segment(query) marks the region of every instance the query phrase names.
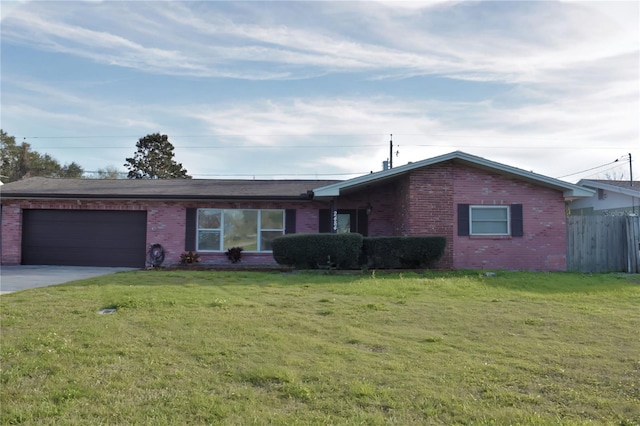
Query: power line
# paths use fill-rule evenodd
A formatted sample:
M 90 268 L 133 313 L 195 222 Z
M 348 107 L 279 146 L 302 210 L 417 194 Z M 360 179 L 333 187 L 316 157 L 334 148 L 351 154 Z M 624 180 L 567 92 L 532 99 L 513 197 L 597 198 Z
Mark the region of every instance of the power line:
M 378 137 L 382 138 L 389 133 L 308 133 L 304 134 L 294 133 L 210 133 L 212 134 L 172 135 L 170 139 L 193 139 L 229 137 L 239 138 L 258 137 L 359 137 Z M 249 145 L 239 147 L 223 145 L 216 146 L 206 145 L 174 145 L 175 148 L 188 149 L 218 149 L 255 148 L 267 149 L 288 148 L 346 148 L 369 147 L 384 147 L 385 143 L 380 144 L 334 145 L 314 144 L 281 146 Z M 540 146 L 488 145 L 481 146 L 473 145 L 455 145 L 462 148 L 528 149 L 563 150 L 571 150 L 576 148 L 566 146 L 569 142 L 584 143 L 580 140 L 561 138 L 551 138 L 543 136 L 528 136 L 527 140 L 541 140 L 547 142 L 558 142 L 565 145 Z M 56 140 L 67 139 L 71 140 L 88 139 L 129 139 L 138 140 L 140 135 L 85 135 L 83 136 L 15 136 L 16 139 L 31 140 L 44 140 L 49 139 Z M 460 135 L 444 133 L 396 133 L 396 136 L 434 138 L 461 139 L 477 138 L 477 135 Z M 408 147 L 446 148 L 452 145 L 418 144 L 410 144 L 404 143 L 403 146 Z M 493 135 L 489 137 L 494 140 L 505 140 L 511 142 L 522 139 L 522 137 Z M 603 145 L 589 147 L 589 149 L 629 149 L 625 146 L 619 146 Z M 48 147 L 48 149 L 91 149 L 95 147 L 79 146 L 61 146 L 57 147 Z M 102 149 L 128 149 L 132 146 L 110 146 Z
M 170 135 L 172 139 L 178 138 L 182 139 L 201 138 L 210 138 L 223 136 L 244 137 L 253 137 L 257 136 L 270 137 L 297 137 L 346 136 L 352 137 L 359 136 L 382 136 L 382 134 L 371 133 L 345 134 L 309 134 L 307 133 L 303 134 L 287 133 L 279 134 L 267 133 L 263 134 L 259 133 L 216 133 L 214 134 L 188 135 Z M 107 138 L 111 139 L 122 138 L 140 139 L 140 135 L 102 135 L 68 136 L 23 136 L 19 135 L 14 138 L 33 139 L 92 139 Z
M 235 150 L 248 149 L 313 149 L 336 148 L 384 148 L 388 145 L 383 143 L 381 144 L 349 144 L 333 145 L 319 144 L 297 145 L 244 145 L 240 146 L 236 145 L 174 145 L 174 149 L 209 149 L 214 150 L 231 149 Z M 575 150 L 575 147 L 549 146 L 519 146 L 497 145 L 461 145 L 457 144 L 453 145 L 417 144 L 403 144 L 404 147 L 437 148 L 471 148 L 494 149 L 543 150 Z M 55 150 L 78 149 L 132 149 L 136 146 L 80 146 L 75 145 L 71 146 L 45 146 L 39 149 Z M 594 150 L 607 149 L 605 150 L 622 149 L 627 149 L 627 147 L 603 146 L 593 146 L 591 147 L 581 147 L 582 150 L 589 149 Z
M 584 170 L 577 172 L 558 177 L 557 179 L 559 179 L 583 173 L 597 169 L 619 162 L 619 159 L 617 159 L 612 162 L 608 163 L 598 166 Z
M 238 177 L 249 176 L 253 177 L 260 176 L 258 177 L 278 176 L 340 176 L 359 175 L 363 175 L 370 172 L 351 172 L 349 173 L 282 173 L 260 174 L 251 173 L 239 174 L 191 174 L 191 176 L 204 176 L 202 177 L 211 176 L 234 177 Z M 106 173 L 103 171 L 84 171 L 83 174 L 94 174 L 99 175 Z M 123 172 L 119 172 L 113 173 L 121 176 L 125 176 L 129 173 L 125 171 Z
M 367 144 L 365 145 L 287 145 L 275 146 L 255 145 L 233 146 L 213 145 L 215 146 L 186 146 L 174 145 L 174 149 L 284 149 L 295 148 L 299 149 L 312 148 L 339 148 L 374 147 L 385 146 L 377 143 L 376 145 Z M 124 149 L 131 149 L 136 147 L 128 146 L 107 146 L 103 147 L 81 146 L 63 146 L 59 147 L 44 147 L 47 149 Z

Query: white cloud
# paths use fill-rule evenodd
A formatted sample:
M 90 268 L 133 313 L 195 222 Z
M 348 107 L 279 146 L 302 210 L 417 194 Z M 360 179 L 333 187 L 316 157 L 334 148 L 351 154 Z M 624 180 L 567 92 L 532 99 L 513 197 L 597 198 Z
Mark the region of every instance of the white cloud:
M 443 33 L 431 23 L 430 12 L 443 14 L 442 19 L 451 19 L 454 14 L 463 16 L 462 23 L 467 22 L 480 5 L 473 3 L 407 4 L 420 8 L 406 19 L 406 8 L 363 3 L 331 5 L 310 3 L 301 10 L 308 16 L 317 13 L 317 25 L 301 25 L 289 18 L 277 16 L 277 6 L 257 3 L 248 12 L 257 22 L 247 22 L 233 13 L 233 3 L 126 3 L 107 3 L 98 4 L 103 21 L 102 30 L 90 29 L 84 19 L 74 23 L 72 15 L 63 9 L 30 3 L 15 11 L 4 24 L 3 35 L 11 41 L 88 58 L 98 62 L 166 74 L 264 79 L 300 78 L 331 72 L 371 72 L 375 76 L 406 76 L 432 74 L 479 81 L 542 82 L 556 77 L 553 73 L 588 67 L 595 62 L 638 51 L 637 27 L 615 27 L 618 21 L 582 4 L 551 4 L 558 16 L 545 12 L 543 7 L 531 7 L 529 13 L 508 16 L 514 21 L 504 28 L 476 25 L 468 30 L 460 24 Z M 361 14 L 362 31 L 352 34 L 340 26 L 342 21 L 350 22 L 352 13 Z M 90 15 L 92 5 L 68 3 L 77 7 L 79 16 Z M 616 9 L 615 16 L 620 19 L 627 12 L 638 11 L 634 5 Z M 342 15 L 331 13 L 331 7 L 349 11 Z M 246 63 L 263 64 L 247 71 Z M 520 24 L 527 32 L 513 31 Z
M 109 69 L 121 67 L 137 71 L 138 75 L 195 76 L 197 82 L 218 78 L 231 85 L 241 80 L 281 80 L 350 74 L 361 80 L 408 79 L 413 76 L 436 75 L 447 79 L 498 83 L 505 92 L 468 99 L 459 94 L 455 101 L 430 96 L 429 90 L 417 90 L 411 97 L 391 92 L 330 94 L 274 92 L 230 100 L 212 95 L 212 101 L 190 101 L 187 97 L 146 103 L 130 99 L 127 93 L 101 98 L 97 91 L 83 91 L 84 79 L 69 87 L 3 72 L 3 123 L 35 123 L 58 133 L 95 134 L 131 135 L 162 131 L 174 136 L 176 146 L 194 146 L 208 141 L 233 147 L 264 146 L 257 150 L 185 150 L 179 158 L 192 173 L 282 171 L 281 160 L 293 171 L 344 172 L 380 169 L 380 162 L 388 157 L 388 134 L 393 133 L 401 152 L 398 164 L 459 149 L 555 176 L 570 172 L 565 148 L 573 147 L 583 164 L 599 162 L 604 145 L 617 152 L 637 147 L 640 133 L 637 117 L 640 113 L 638 3 L 544 2 L 444 2 L 399 3 L 395 2 L 318 2 L 308 3 L 160 2 L 25 2 L 2 14 L 2 44 L 60 54 L 60 58 L 83 58 Z M 314 149 L 285 148 L 291 146 L 314 145 Z M 204 140 L 189 138 L 188 134 L 208 136 Z M 117 143 L 133 145 L 134 139 Z

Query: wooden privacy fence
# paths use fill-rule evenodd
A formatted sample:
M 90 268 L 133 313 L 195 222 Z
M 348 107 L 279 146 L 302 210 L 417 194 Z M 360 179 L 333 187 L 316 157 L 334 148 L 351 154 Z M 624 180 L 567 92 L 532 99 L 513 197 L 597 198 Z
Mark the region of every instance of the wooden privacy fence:
M 636 216 L 569 216 L 567 223 L 567 269 L 571 271 L 592 272 L 617 272 L 640 273 L 640 217 Z

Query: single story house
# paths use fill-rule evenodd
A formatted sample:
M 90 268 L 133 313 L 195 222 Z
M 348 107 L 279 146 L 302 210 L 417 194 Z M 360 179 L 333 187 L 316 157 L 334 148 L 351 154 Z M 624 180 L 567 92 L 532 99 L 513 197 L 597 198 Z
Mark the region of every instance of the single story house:
M 145 267 L 149 246 L 160 243 L 165 252 L 165 264 L 176 264 L 185 251 L 196 250 L 205 264 L 227 264 L 226 249 L 236 246 L 244 247 L 242 262 L 246 264 L 274 264 L 271 247 L 272 238 L 288 233 L 359 232 L 366 236 L 396 236 L 437 235 L 447 237 L 447 247 L 438 267 L 448 269 L 566 270 L 566 202 L 594 195 L 593 190 L 457 151 L 451 153 L 343 181 L 293 180 L 115 180 L 31 178 L 3 185 L 1 192 L 1 260 L 3 264 L 93 265 Z
M 582 179 L 577 184 L 597 191 L 595 196 L 587 198 L 574 200 L 569 205 L 572 215 L 615 215 L 640 214 L 640 181 L 618 180 L 596 180 Z

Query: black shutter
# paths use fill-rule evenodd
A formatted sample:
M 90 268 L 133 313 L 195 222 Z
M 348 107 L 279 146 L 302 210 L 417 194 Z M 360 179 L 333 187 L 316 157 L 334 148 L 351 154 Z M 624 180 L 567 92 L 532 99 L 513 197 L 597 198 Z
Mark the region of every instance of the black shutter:
M 523 237 L 523 208 L 522 204 L 511 204 L 511 237 Z
M 368 236 L 368 214 L 367 216 L 366 210 L 358 210 L 357 213 L 357 218 L 358 228 L 356 232 L 357 232 L 364 236 Z
M 458 204 L 457 208 L 458 220 L 458 236 L 469 236 L 469 204 Z
M 332 232 L 331 229 L 331 210 L 329 209 L 320 209 L 319 212 L 319 228 L 318 228 L 320 233 L 328 233 Z
M 296 232 L 296 210 L 294 209 L 288 209 L 286 210 L 285 211 L 285 234 L 292 234 Z
M 186 211 L 185 237 L 185 251 L 196 251 L 196 235 L 197 213 L 197 208 L 187 208 Z
M 348 232 L 354 233 L 358 232 L 358 226 L 357 219 L 359 219 L 357 216 L 357 210 L 344 210 L 338 213 L 349 214 L 350 220 L 350 231 Z

